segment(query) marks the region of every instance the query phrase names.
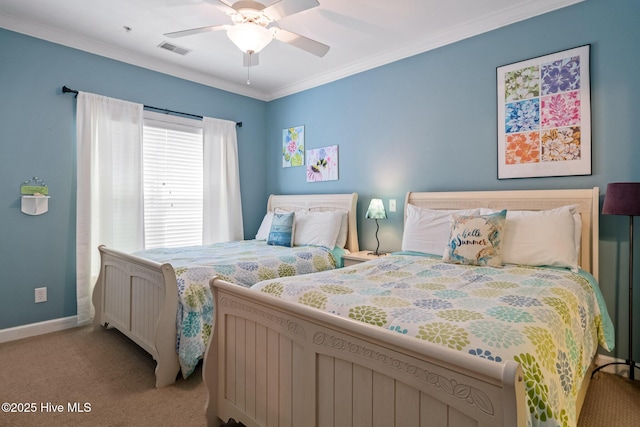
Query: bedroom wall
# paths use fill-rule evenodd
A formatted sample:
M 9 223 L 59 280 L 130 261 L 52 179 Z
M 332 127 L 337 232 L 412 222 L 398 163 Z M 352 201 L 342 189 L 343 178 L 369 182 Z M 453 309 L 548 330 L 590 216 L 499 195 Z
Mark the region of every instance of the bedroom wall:
M 397 199 L 397 211 L 380 223 L 381 250 L 394 251 L 401 247 L 403 201 L 407 191 L 490 190 L 599 187 L 602 195 L 609 181 L 640 181 L 640 145 L 634 140 L 635 106 L 640 90 L 636 83 L 640 62 L 638 51 L 640 10 L 635 0 L 589 0 L 579 4 L 291 96 L 265 103 L 0 29 L 0 80 L 3 84 L 0 111 L 0 256 L 3 266 L 0 276 L 0 329 L 75 315 L 75 101 L 71 95 L 61 95 L 61 85 L 155 106 L 244 122 L 238 132 L 246 238 L 252 237 L 258 228 L 269 193 L 358 192 L 360 246 L 365 249 L 375 247 L 375 222 L 363 219 L 370 198 Z M 506 180 L 497 180 L 495 67 L 591 43 L 591 71 L 593 174 L 589 176 Z M 600 223 L 600 283 L 616 327 L 618 343 L 614 356 L 627 357 L 627 323 L 628 221 L 625 217 L 602 216 Z M 307 149 L 338 143 L 340 152 L 340 179 L 332 182 L 306 183 L 304 168 L 281 168 L 281 129 L 305 124 Z M 45 179 L 51 190 L 50 211 L 38 218 L 20 214 L 19 184 L 34 175 Z M 48 286 L 48 303 L 34 305 L 34 287 Z M 635 281 L 640 284 L 640 257 L 636 255 Z M 634 307 L 640 307 L 640 291 L 636 291 Z M 640 316 L 636 316 L 635 331 L 640 330 Z M 640 351 L 640 335 L 634 347 Z
M 243 122 L 243 127 L 238 129 L 242 201 L 245 214 L 245 229 L 249 235 L 258 228 L 267 202 L 264 128 L 265 124 L 266 103 L 176 78 L 12 32 L 0 29 L 0 80 L 2 87 L 0 98 L 0 257 L 2 265 L 0 275 L 0 329 L 76 315 L 75 272 L 75 100 L 71 94 L 61 94 L 62 86 L 168 109 Z M 44 179 L 50 190 L 49 212 L 40 216 L 29 216 L 20 212 L 19 184 L 35 176 Z M 34 304 L 34 287 L 48 287 L 48 302 Z
M 598 186 L 602 196 L 609 181 L 640 181 L 640 145 L 635 131 L 638 115 L 635 101 L 640 98 L 638 44 L 640 40 L 640 9 L 636 0 L 591 0 L 303 92 L 270 102 L 267 109 L 268 165 L 268 192 L 280 193 L 358 192 L 360 248 L 375 248 L 375 222 L 363 218 L 371 197 L 383 197 L 386 207 L 390 198 L 398 199 L 398 210 L 380 223 L 381 250 L 393 251 L 401 248 L 404 197 L 407 191 L 437 191 L 586 188 Z M 582 176 L 497 180 L 496 67 L 587 44 L 591 45 L 592 176 Z M 628 328 L 628 221 L 626 217 L 602 216 L 600 222 L 600 283 L 616 328 L 617 342 L 615 356 L 626 359 Z M 281 129 L 304 124 L 306 150 L 335 144 L 339 145 L 339 180 L 319 183 L 306 183 L 304 167 L 281 168 Z M 640 290 L 640 256 L 635 256 L 636 287 Z M 640 360 L 640 334 L 636 334 L 635 349 L 635 358 Z M 640 291 L 636 291 L 634 307 L 640 307 Z M 640 330 L 640 316 L 636 316 L 635 331 Z M 640 254 L 640 244 L 636 244 L 636 254 Z

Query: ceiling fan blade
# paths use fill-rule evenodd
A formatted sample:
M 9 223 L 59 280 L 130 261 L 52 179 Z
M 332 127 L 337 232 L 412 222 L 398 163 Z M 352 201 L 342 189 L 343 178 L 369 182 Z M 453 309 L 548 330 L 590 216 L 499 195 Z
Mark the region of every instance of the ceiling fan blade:
M 250 54 L 243 52 L 243 65 L 244 67 L 255 66 L 259 65 L 259 58 L 258 53 L 254 53 Z
M 224 9 L 225 13 L 229 14 L 233 14 L 237 12 L 235 11 L 237 10 L 233 9 L 232 5 L 228 4 L 227 2 L 222 0 L 218 0 L 218 2 L 217 6 L 221 7 L 221 9 Z M 211 0 L 207 0 L 207 2 L 211 2 Z
M 273 21 L 275 21 L 287 16 L 309 9 L 316 7 L 320 5 L 317 0 L 281 0 L 263 9 L 263 13 Z
M 291 45 L 306 51 L 317 56 L 322 57 L 328 52 L 330 48 L 329 46 L 303 36 L 280 28 L 273 28 L 274 38 L 280 41 Z
M 218 25 L 216 26 L 210 26 L 197 28 L 167 33 L 163 35 L 169 38 L 177 38 L 202 33 L 228 29 L 229 25 Z

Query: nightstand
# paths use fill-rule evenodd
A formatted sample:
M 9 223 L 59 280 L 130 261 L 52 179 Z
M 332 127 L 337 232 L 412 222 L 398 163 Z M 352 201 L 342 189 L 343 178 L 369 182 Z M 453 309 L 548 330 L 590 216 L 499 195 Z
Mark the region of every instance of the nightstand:
M 343 255 L 343 266 L 346 267 L 361 263 L 370 260 L 376 259 L 386 255 L 386 253 L 382 253 L 377 256 L 372 254 L 373 250 L 362 250 L 364 251 L 355 252 Z

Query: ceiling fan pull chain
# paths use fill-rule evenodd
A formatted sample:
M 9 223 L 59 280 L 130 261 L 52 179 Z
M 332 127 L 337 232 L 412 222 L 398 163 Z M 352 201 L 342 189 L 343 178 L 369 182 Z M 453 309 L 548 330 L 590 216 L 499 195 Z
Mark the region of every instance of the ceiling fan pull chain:
M 248 59 L 247 76 L 247 85 L 250 85 L 250 72 L 252 60 L 252 55 L 254 52 L 253 50 L 249 50 L 247 51 L 248 55 Z

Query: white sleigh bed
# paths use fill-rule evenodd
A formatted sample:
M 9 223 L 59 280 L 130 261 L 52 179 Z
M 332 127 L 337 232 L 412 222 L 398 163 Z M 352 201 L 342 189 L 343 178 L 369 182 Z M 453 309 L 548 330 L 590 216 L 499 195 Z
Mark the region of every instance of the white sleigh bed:
M 101 264 L 99 276 L 95 285 L 92 298 L 95 314 L 93 321 L 94 329 L 99 329 L 103 326 L 116 328 L 153 356 L 157 363 L 155 371 L 157 388 L 174 383 L 180 367 L 176 346 L 176 319 L 179 303 L 179 291 L 174 267 L 169 263 L 160 263 L 105 247 L 100 245 Z M 347 211 L 347 220 L 348 228 L 345 249 L 353 252 L 358 251 L 358 242 L 356 222 L 357 193 L 350 194 L 304 195 L 270 195 L 266 211 L 302 211 L 315 212 L 339 210 Z
M 233 418 L 247 426 L 427 426 L 525 426 L 529 415 L 523 370 L 520 364 L 512 360 L 498 363 L 427 342 L 408 338 L 385 329 L 344 319 L 304 305 L 281 300 L 253 289 L 240 288 L 215 278 L 211 283 L 217 308 L 215 332 L 205 355 L 203 373 L 208 392 L 206 411 L 207 425 L 214 426 Z M 582 190 L 553 190 L 434 193 L 409 193 L 405 203 L 431 209 L 462 209 L 479 207 L 519 210 L 545 210 L 568 205 L 577 205 L 582 221 L 579 262 L 582 269 L 598 278 L 598 188 Z M 580 411 L 593 367 L 589 362 L 576 392 L 576 413 Z M 596 356 L 594 351 L 587 360 Z

